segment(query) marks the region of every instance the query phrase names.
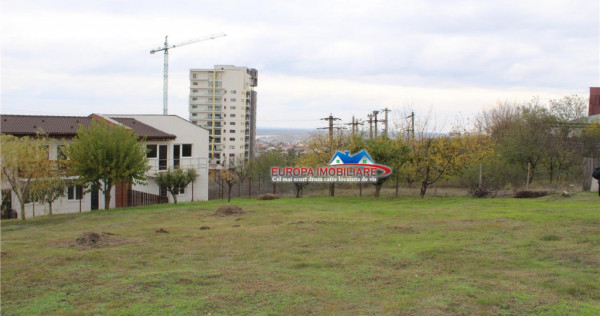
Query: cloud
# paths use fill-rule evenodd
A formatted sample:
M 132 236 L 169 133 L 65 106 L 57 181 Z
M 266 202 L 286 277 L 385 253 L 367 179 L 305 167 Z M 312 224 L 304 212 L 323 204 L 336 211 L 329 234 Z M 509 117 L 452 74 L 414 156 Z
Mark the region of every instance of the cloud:
M 211 68 L 216 64 L 231 64 L 259 69 L 259 126 L 319 126 L 318 118 L 333 112 L 349 120 L 352 114 L 363 115 L 377 107 L 395 107 L 406 104 L 432 109 L 446 117 L 475 112 L 504 99 L 524 100 L 536 95 L 546 99 L 571 94 L 587 94 L 587 87 L 600 84 L 599 3 L 593 0 L 565 1 L 401 1 L 229 1 L 209 2 L 187 1 L 109 1 L 34 0 L 3 3 L 2 35 L 2 112 L 50 113 L 59 114 L 102 112 L 161 113 L 163 54 L 150 55 L 149 50 L 162 45 L 165 35 L 169 35 L 169 43 L 176 43 L 218 32 L 229 33 L 225 38 L 197 43 L 171 50 L 169 62 L 169 98 L 171 112 L 188 118 L 189 68 Z

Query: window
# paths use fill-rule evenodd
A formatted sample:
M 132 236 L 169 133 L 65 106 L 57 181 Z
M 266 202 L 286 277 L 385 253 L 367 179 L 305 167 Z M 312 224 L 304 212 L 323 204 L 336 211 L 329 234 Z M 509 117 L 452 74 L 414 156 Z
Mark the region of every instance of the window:
M 194 74 L 196 73 L 192 74 L 192 78 L 196 79 L 194 78 L 196 78 L 196 74 Z
M 235 149 L 235 146 L 231 145 L 233 146 L 229 146 L 229 149 Z
M 67 199 L 70 200 L 81 200 L 83 196 L 83 187 L 79 185 L 73 186 L 75 185 L 69 185 L 67 188 Z
M 236 99 L 235 98 L 231 98 L 230 101 L 232 102 L 236 102 Z
M 338 163 L 340 163 L 340 159 L 336 159 L 336 163 L 340 164 Z
M 197 93 L 199 91 L 197 89 L 193 89 L 192 91 L 193 93 Z
M 236 117 L 236 115 L 234 114 L 230 114 L 230 117 Z
M 191 84 L 195 85 L 198 85 L 198 82 L 194 82 Z
M 364 158 L 362 161 L 363 164 L 366 164 L 367 162 L 366 158 L 365 160 Z
M 199 106 L 196 105 L 192 105 L 192 108 L 195 109 Z
M 236 94 L 236 90 L 231 90 L 231 94 Z M 234 100 L 235 102 L 235 99 Z
M 235 138 L 229 138 L 230 141 L 235 141 Z
M 235 154 L 229 154 L 230 159 L 231 158 L 235 158 Z
M 199 99 L 197 97 L 193 97 L 192 100 L 192 101 L 196 101 Z
M 235 133 L 235 130 L 230 130 L 230 133 Z
M 182 144 L 182 157 L 191 157 L 192 155 L 192 144 Z
M 230 122 L 229 125 L 235 125 L 235 122 Z
M 157 145 L 155 144 L 151 145 L 147 145 L 147 158 L 157 158 Z
M 224 101 L 227 101 L 226 97 L 225 99 L 224 97 Z
M 67 155 L 66 157 L 65 150 L 66 146 L 64 145 L 58 145 L 57 148 L 57 160 L 67 160 Z
M 231 111 L 232 110 L 236 110 L 236 106 L 230 106 Z
M 192 113 L 192 116 L 197 116 L 197 113 Z

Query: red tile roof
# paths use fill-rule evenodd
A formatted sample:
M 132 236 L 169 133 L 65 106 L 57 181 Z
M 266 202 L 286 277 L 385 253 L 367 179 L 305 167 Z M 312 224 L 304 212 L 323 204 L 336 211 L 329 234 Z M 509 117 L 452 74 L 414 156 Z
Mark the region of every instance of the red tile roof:
M 89 126 L 94 118 L 81 116 L 41 116 L 19 115 L 0 115 L 0 133 L 18 136 L 34 136 L 39 132 L 43 132 L 50 137 L 72 137 L 76 136 L 76 132 L 82 124 L 85 128 Z M 175 139 L 177 136 L 162 131 L 131 118 L 111 118 L 114 120 L 130 128 L 141 137 L 145 137 L 148 140 L 168 140 Z
M 133 118 L 124 118 L 120 117 L 116 118 L 112 117 L 110 118 L 130 128 L 137 134 L 143 137 L 146 137 L 147 140 L 165 140 L 176 139 L 175 135 L 164 132 L 153 127 L 136 120 Z
M 18 115 L 0 115 L 0 132 L 3 134 L 9 134 L 17 136 L 34 136 L 38 132 L 43 132 L 49 136 L 54 137 L 72 137 L 76 135 L 76 131 L 82 125 L 86 127 L 91 124 L 92 118 L 80 116 L 40 116 Z

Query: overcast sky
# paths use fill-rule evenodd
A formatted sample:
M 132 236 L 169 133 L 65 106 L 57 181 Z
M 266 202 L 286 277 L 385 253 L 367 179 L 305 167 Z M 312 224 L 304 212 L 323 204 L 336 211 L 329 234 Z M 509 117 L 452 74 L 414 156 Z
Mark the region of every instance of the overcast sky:
M 555 0 L 393 1 L 362 0 L 358 1 L 286 1 L 280 0 L 256 1 L 96 0 L 3 0 L 1 4 L 1 71 L 1 114 L 87 115 L 94 113 L 162 113 L 163 54 L 150 55 L 149 51 L 162 45 L 165 34 L 173 44 L 221 32 L 229 36 L 172 49 L 170 53 L 169 113 L 188 118 L 189 68 L 212 68 L 215 63 L 258 68 L 258 127 L 286 127 L 313 128 L 325 125 L 319 119 L 332 113 L 347 123 L 353 115 L 364 120 L 370 111 L 389 107 L 397 114 L 410 106 L 420 115 L 431 111 L 437 119 L 447 123 L 470 117 L 500 101 L 522 102 L 536 96 L 543 101 L 573 94 L 588 96 L 590 86 L 600 86 L 600 6 L 598 0 Z

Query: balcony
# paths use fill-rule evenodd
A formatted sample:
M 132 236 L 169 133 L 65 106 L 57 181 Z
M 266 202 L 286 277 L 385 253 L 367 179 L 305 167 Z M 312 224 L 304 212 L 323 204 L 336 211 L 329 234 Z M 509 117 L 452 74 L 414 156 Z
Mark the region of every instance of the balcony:
M 208 164 L 208 158 L 181 158 L 177 159 L 150 159 L 148 164 L 151 168 L 147 173 L 150 177 L 161 171 L 165 171 L 169 168 L 194 169 L 200 171 L 207 170 Z

